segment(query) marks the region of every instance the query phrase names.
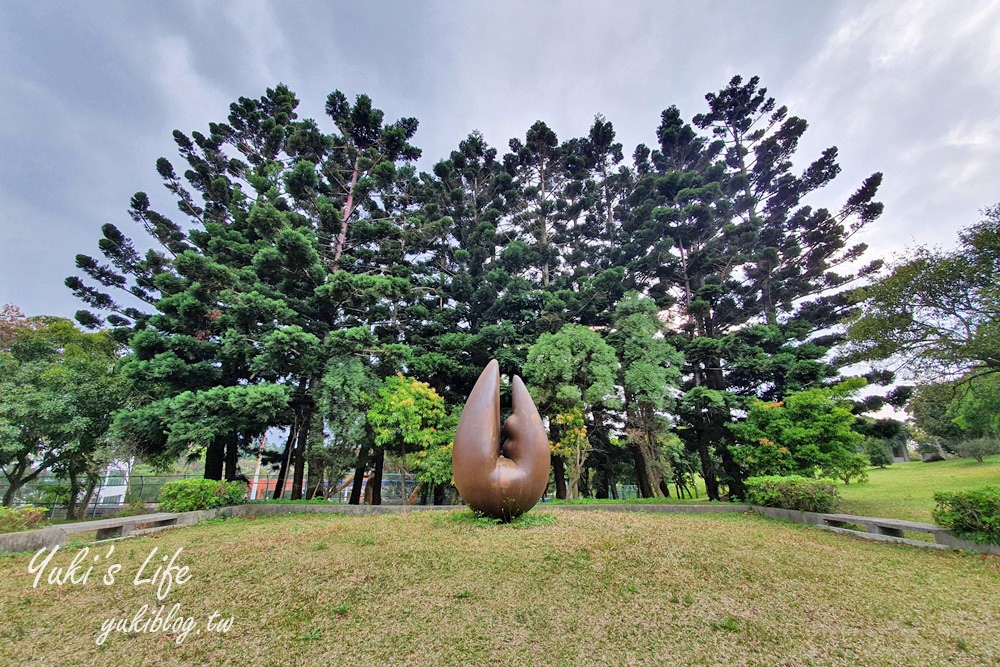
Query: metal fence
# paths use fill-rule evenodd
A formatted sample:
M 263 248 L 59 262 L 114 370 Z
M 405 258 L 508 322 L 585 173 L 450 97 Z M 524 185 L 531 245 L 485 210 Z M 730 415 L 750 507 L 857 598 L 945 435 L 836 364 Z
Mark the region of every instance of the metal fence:
M 110 474 L 104 477 L 95 489 L 87 506 L 80 514 L 89 517 L 113 514 L 129 503 L 150 503 L 158 500 L 162 488 L 167 482 L 190 478 L 201 478 L 199 474 L 179 475 L 133 475 L 127 476 Z M 42 476 L 24 485 L 15 493 L 14 506 L 30 505 L 49 508 L 49 518 L 61 518 L 65 516 L 69 486 L 67 481 L 53 476 Z M 419 485 L 414 476 L 386 473 L 382 481 L 382 504 L 403 504 Z M 248 488 L 249 500 L 269 500 L 273 498 L 279 479 L 275 472 L 252 478 Z M 353 485 L 346 480 L 337 482 L 325 483 L 321 493 L 331 484 L 340 491 L 329 494 L 328 501 L 348 503 Z M 294 487 L 294 480 L 289 475 L 285 480 L 281 498 L 289 498 Z M 0 495 L 4 495 L 8 487 L 5 480 L 0 480 Z
M 133 475 L 129 476 L 109 474 L 103 478 L 95 489 L 90 501 L 80 516 L 92 517 L 112 515 L 131 502 L 153 503 L 158 500 L 162 488 L 167 482 L 189 478 L 201 478 L 199 474 L 179 475 Z M 27 504 L 49 508 L 48 518 L 64 518 L 69 487 L 65 480 L 52 476 L 43 476 L 31 481 L 19 489 L 15 496 L 14 505 L 19 506 Z M 413 476 L 387 472 L 383 477 L 381 491 L 383 504 L 404 504 L 410 500 L 419 484 Z M 260 501 L 272 499 L 278 483 L 277 473 L 260 474 L 248 484 L 248 499 Z M 348 503 L 353 486 L 348 479 L 339 481 L 325 483 L 321 493 L 327 490 L 329 483 L 334 485 L 333 491 L 327 495 L 330 502 Z M 618 485 L 618 499 L 629 500 L 637 498 L 639 489 L 634 485 Z M 290 476 L 285 481 L 281 498 L 290 498 L 294 483 Z M 5 493 L 8 485 L 5 480 L 0 479 L 0 495 Z M 551 484 L 547 498 L 555 497 Z

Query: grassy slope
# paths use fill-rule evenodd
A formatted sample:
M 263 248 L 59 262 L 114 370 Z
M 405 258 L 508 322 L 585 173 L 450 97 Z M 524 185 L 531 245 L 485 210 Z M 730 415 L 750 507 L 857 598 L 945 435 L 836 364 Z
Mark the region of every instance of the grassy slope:
M 1000 663 L 1000 559 L 868 543 L 800 526 L 745 515 L 681 516 L 552 511 L 555 523 L 524 528 L 477 526 L 457 512 L 363 517 L 312 515 L 227 520 L 119 542 L 112 560 L 124 564 L 127 576 L 112 586 L 31 586 L 27 554 L 0 559 L 0 665 L 320 665 L 493 665 L 672 664 L 701 665 L 979 665 Z M 112 635 L 101 648 L 94 641 L 104 617 L 132 615 L 141 604 L 156 602 L 148 587 L 133 587 L 128 580 L 155 545 L 164 554 L 183 546 L 181 561 L 191 567 L 192 580 L 171 592 L 166 602 L 201 622 L 214 609 L 236 617 L 229 635 L 193 634 L 181 646 L 161 634 Z M 78 550 L 67 548 L 62 564 Z
M 935 504 L 933 498 L 934 492 L 966 490 L 990 484 L 1000 486 L 1000 456 L 987 457 L 983 463 L 978 463 L 971 459 L 956 459 L 932 463 L 912 462 L 892 465 L 884 469 L 872 469 L 869 473 L 869 482 L 864 484 L 839 485 L 843 501 L 839 511 L 852 514 L 904 519 L 916 521 L 933 522 L 931 512 Z

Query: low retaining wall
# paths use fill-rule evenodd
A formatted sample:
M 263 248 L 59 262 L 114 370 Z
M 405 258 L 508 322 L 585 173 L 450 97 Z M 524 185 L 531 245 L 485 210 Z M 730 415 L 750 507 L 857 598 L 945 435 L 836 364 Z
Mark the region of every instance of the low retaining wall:
M 691 514 L 741 513 L 751 511 L 773 519 L 786 520 L 864 539 L 928 548 L 968 550 L 1000 556 L 1000 546 L 979 544 L 959 538 L 943 528 L 935 531 L 936 543 L 852 530 L 825 525 L 828 520 L 839 515 L 825 514 L 739 504 L 620 504 L 540 505 L 540 508 L 561 511 L 595 511 Z M 463 507 L 452 505 L 432 506 L 309 504 L 259 504 L 255 503 L 200 511 L 176 513 L 177 523 L 167 527 L 189 526 L 205 520 L 223 517 L 272 516 L 304 513 L 362 515 L 399 514 L 417 511 L 445 511 Z M 90 532 L 81 530 L 87 522 L 21 532 L 0 534 L 0 552 L 31 552 L 64 544 L 70 534 Z

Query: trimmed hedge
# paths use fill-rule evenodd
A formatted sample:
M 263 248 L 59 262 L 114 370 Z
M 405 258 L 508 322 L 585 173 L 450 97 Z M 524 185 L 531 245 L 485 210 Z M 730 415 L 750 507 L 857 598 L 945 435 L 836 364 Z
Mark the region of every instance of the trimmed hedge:
M 0 533 L 16 532 L 34 529 L 38 527 L 45 515 L 47 510 L 44 508 L 28 505 L 15 509 L 0 506 Z
M 210 509 L 230 505 L 239 504 L 243 502 L 247 486 L 241 482 L 225 482 L 213 480 L 192 478 L 169 482 L 163 485 L 159 497 L 159 509 L 163 511 L 181 512 Z
M 755 505 L 785 509 L 824 513 L 833 510 L 840 499 L 838 491 L 833 481 L 822 479 L 818 480 L 797 476 L 763 476 L 747 478 L 746 483 L 747 496 L 746 502 Z
M 937 504 L 933 512 L 934 520 L 940 525 L 951 530 L 958 536 L 980 543 L 990 543 L 1000 545 L 1000 487 L 987 486 L 968 491 L 958 492 L 940 492 L 933 494 Z

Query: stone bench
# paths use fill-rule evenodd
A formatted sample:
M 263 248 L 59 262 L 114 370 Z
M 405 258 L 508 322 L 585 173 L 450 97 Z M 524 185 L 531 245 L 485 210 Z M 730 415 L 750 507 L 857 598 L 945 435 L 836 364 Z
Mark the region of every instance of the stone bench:
M 139 531 L 163 528 L 176 525 L 178 518 L 177 514 L 167 513 L 154 513 L 145 515 L 97 520 L 64 525 L 62 528 L 67 534 L 96 532 L 97 541 L 127 536 Z
M 169 513 L 154 513 L 142 515 L 59 524 L 33 530 L 0 534 L 0 552 L 36 551 L 41 548 L 49 548 L 64 544 L 69 536 L 94 533 L 98 541 L 112 539 L 141 534 L 184 524 L 181 514 Z
M 869 517 L 841 514 L 820 514 L 822 524 L 843 529 L 848 524 L 864 527 L 865 532 L 893 537 L 904 538 L 904 532 L 928 533 L 934 536 L 936 542 L 943 543 L 937 538 L 942 534 L 950 532 L 942 527 L 932 524 L 894 519 Z

